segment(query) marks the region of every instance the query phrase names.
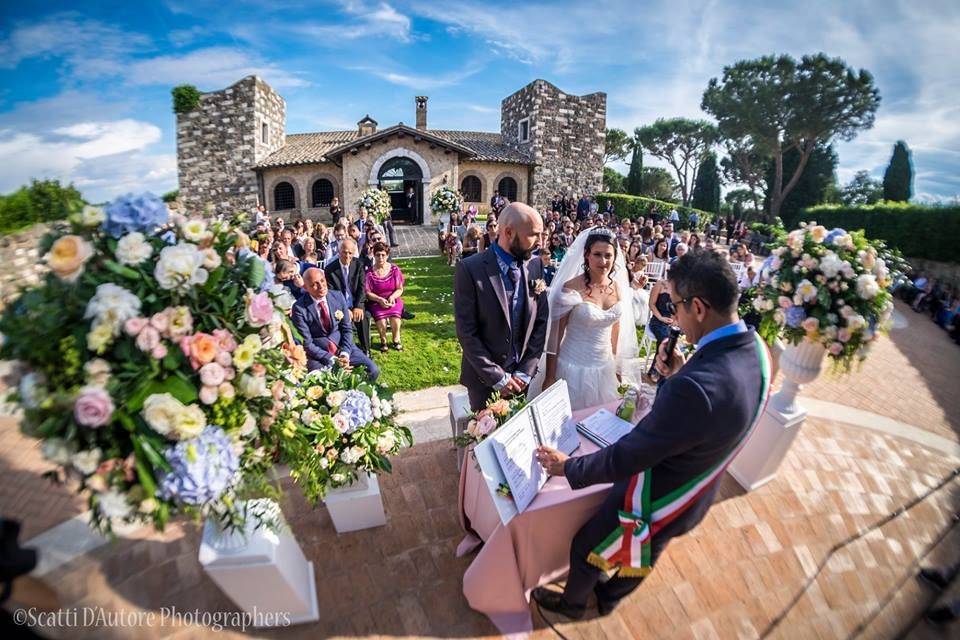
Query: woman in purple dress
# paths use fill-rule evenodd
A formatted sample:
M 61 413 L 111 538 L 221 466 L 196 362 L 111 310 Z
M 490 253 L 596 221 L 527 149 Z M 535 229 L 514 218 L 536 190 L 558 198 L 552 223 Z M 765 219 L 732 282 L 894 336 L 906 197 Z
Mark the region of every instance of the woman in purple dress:
M 400 297 L 404 288 L 404 277 L 399 268 L 388 261 L 390 249 L 385 242 L 376 242 L 372 248 L 373 263 L 366 275 L 365 285 L 367 299 L 366 306 L 376 323 L 380 338 L 380 352 L 387 352 L 386 329 L 389 320 L 393 346 L 398 352 L 403 350 L 400 337 L 401 317 L 403 310 L 403 302 Z

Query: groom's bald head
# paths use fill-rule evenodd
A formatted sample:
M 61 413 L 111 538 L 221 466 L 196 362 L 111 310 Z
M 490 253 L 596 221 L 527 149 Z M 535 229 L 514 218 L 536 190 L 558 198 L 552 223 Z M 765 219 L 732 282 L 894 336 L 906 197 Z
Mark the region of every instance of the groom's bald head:
M 543 229 L 542 217 L 534 208 L 526 204 L 514 202 L 505 207 L 498 218 L 499 228 L 498 244 L 505 250 L 521 260 L 529 259 L 531 252 L 538 247 Z

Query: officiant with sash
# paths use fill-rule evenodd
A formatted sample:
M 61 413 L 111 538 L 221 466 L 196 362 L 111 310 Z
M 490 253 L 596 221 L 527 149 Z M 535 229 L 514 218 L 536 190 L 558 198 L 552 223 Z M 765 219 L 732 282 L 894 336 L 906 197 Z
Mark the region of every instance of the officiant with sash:
M 704 518 L 714 499 L 722 473 L 754 429 L 768 397 L 770 364 L 766 344 L 737 317 L 739 286 L 728 262 L 718 251 L 689 252 L 674 263 L 667 275 L 671 312 L 688 340 L 698 348 L 686 362 L 678 349 L 667 355 L 668 340 L 662 343 L 657 356 L 657 370 L 666 378 L 649 413 L 626 435 L 612 445 L 588 455 L 573 458 L 548 447 L 538 448 L 537 459 L 551 475 L 565 476 L 573 490 L 605 482 L 614 484 L 598 512 L 576 533 L 571 546 L 569 575 L 563 592 L 539 586 L 531 595 L 544 609 L 572 618 L 583 617 L 590 593 L 595 592 L 600 615 L 606 615 L 642 582 L 672 538 L 690 531 Z M 601 571 L 617 571 L 607 582 L 600 582 Z
M 505 398 L 524 393 L 536 370 L 544 349 L 549 314 L 546 288 L 540 259 L 531 260 L 532 253 L 539 245 L 543 227 L 542 218 L 535 209 L 523 203 L 511 203 L 504 208 L 499 217 L 499 234 L 490 249 L 460 261 L 456 273 L 454 287 L 454 312 L 457 335 L 463 352 L 461 364 L 460 382 L 466 386 L 472 411 L 479 411 L 496 390 Z

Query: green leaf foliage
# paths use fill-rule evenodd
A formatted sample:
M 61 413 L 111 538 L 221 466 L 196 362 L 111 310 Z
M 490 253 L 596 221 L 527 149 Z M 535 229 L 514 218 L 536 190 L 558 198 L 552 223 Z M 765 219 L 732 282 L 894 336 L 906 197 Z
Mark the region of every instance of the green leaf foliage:
M 173 111 L 178 114 L 183 114 L 193 110 L 200 105 L 201 97 L 201 92 L 193 85 L 185 84 L 174 87 L 171 91 L 173 99 Z
M 912 189 L 913 171 L 910 151 L 904 141 L 898 141 L 895 146 L 890 163 L 885 172 L 883 180 L 883 200 L 905 202 L 909 200 L 912 195 Z
M 612 201 L 614 205 L 616 216 L 621 219 L 626 218 L 635 219 L 641 216 L 647 217 L 654 213 L 666 216 L 674 209 L 678 211 L 682 225 L 688 225 L 690 214 L 694 212 L 694 208 L 654 199 L 623 194 L 601 193 L 596 196 L 601 210 L 605 208 L 607 201 Z M 696 210 L 699 218 L 698 225 L 702 227 L 715 216 L 711 212 Z

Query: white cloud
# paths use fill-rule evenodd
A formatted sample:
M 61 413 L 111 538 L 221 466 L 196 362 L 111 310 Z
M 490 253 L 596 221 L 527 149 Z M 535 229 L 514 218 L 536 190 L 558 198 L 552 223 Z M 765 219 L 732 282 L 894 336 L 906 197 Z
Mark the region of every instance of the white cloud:
M 410 88 L 418 91 L 435 89 L 457 85 L 480 71 L 479 67 L 473 66 L 442 74 L 413 74 L 382 69 L 375 67 L 357 66 L 351 68 L 352 70 L 366 72 L 393 84 Z
M 259 75 L 276 88 L 299 87 L 309 84 L 296 75 L 239 48 L 221 47 L 212 47 L 196 50 L 180 55 L 159 56 L 130 63 L 125 73 L 128 82 L 135 85 L 165 85 L 172 86 L 184 83 L 194 84 L 205 90 L 214 90 L 229 86 L 247 75 Z

